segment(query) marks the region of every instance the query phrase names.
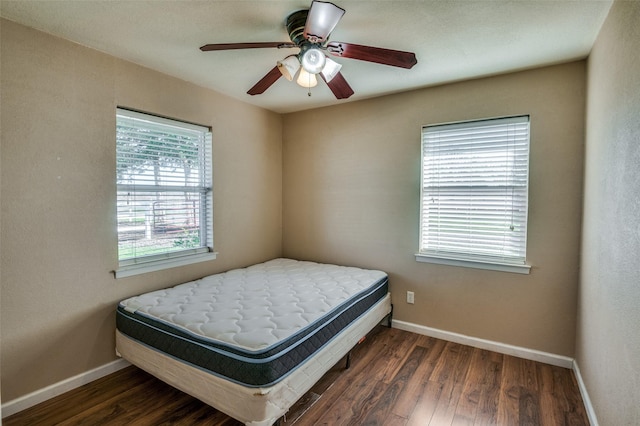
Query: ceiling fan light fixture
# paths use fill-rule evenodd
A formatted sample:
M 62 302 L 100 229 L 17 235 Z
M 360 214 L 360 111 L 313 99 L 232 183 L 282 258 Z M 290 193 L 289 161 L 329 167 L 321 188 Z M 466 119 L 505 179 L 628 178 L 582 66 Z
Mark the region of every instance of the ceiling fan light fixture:
M 251 42 L 206 44 L 200 47 L 202 52 L 224 50 L 270 48 L 297 48 L 301 50 L 295 55 L 291 55 L 278 62 L 266 75 L 246 92 L 250 95 L 262 94 L 283 76 L 290 81 L 294 80 L 302 87 L 309 88 L 317 85 L 317 73 L 321 76 L 337 99 L 346 99 L 355 93 L 340 72 L 342 65 L 331 61 L 327 55 L 410 69 L 417 64 L 416 53 L 383 48 L 336 41 L 328 41 L 330 35 L 345 13 L 344 9 L 328 1 L 318 0 L 311 0 L 311 7 L 294 11 L 285 18 L 285 27 L 291 42 L 265 42 L 261 41 Z M 311 96 L 310 89 L 307 94 Z
M 298 85 L 303 86 L 301 87 L 308 88 L 315 87 L 317 84 L 317 78 L 314 74 L 307 72 L 303 66 L 300 70 L 299 76 L 296 81 Z
M 291 55 L 278 62 L 277 63 L 278 68 L 282 74 L 287 80 L 292 81 L 298 71 L 300 67 L 300 63 L 296 55 Z
M 327 83 L 331 81 L 340 71 L 342 67 L 342 65 L 334 61 L 327 57 L 325 65 L 321 72 L 324 79 Z
M 311 74 L 316 74 L 321 72 L 325 66 L 326 60 L 327 59 L 324 53 L 319 48 L 313 47 L 308 49 L 307 49 L 301 54 L 300 61 L 302 68 Z

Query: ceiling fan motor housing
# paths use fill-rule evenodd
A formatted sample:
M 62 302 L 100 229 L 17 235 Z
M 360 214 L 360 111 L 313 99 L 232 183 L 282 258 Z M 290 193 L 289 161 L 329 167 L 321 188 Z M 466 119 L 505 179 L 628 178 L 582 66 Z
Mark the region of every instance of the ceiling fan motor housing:
M 308 9 L 293 12 L 286 18 L 285 25 L 289 36 L 291 41 L 296 45 L 301 46 L 307 41 L 304 37 L 304 31 L 307 19 L 308 13 Z

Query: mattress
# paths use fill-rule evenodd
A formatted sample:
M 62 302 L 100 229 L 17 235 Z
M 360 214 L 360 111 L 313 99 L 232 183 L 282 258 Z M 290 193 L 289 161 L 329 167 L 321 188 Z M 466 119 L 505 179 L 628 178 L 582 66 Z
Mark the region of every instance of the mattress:
M 342 330 L 369 311 L 388 294 L 388 276 L 381 271 L 284 259 L 275 260 L 215 275 L 167 289 L 156 291 L 124 300 L 118 305 L 116 319 L 118 332 L 137 342 L 208 373 L 245 387 L 254 388 L 271 387 L 287 377 L 338 336 Z

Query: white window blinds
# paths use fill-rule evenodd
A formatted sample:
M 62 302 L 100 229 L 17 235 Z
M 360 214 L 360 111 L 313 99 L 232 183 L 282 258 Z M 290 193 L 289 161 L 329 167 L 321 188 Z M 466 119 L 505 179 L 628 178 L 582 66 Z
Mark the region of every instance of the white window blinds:
M 209 128 L 152 116 L 118 108 L 116 120 L 117 198 L 118 255 L 121 267 L 134 263 L 155 261 L 209 251 L 213 246 L 212 227 L 212 193 L 211 134 Z
M 422 174 L 420 254 L 430 256 L 490 263 L 525 264 L 526 254 L 529 152 L 529 116 L 513 117 L 442 125 L 426 126 L 422 128 Z

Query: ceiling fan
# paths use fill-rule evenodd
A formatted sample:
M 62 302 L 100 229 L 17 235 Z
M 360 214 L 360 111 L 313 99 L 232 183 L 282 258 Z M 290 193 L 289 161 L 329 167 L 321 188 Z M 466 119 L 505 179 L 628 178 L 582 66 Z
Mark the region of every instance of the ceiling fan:
M 340 72 L 342 66 L 328 57 L 327 53 L 335 56 L 360 60 L 409 69 L 417 63 L 415 53 L 327 40 L 329 36 L 346 11 L 330 2 L 313 0 L 309 9 L 292 12 L 284 22 L 291 42 L 256 42 L 209 44 L 200 47 L 200 51 L 209 51 L 262 48 L 300 48 L 299 53 L 284 58 L 247 92 L 250 96 L 263 93 L 282 76 L 291 82 L 298 73 L 296 82 L 303 87 L 314 87 L 317 83 L 316 75 L 320 75 L 337 99 L 348 99 L 354 92 Z

